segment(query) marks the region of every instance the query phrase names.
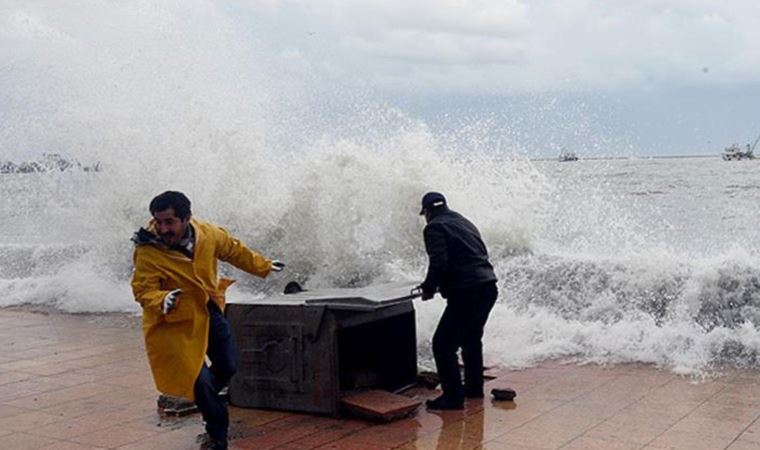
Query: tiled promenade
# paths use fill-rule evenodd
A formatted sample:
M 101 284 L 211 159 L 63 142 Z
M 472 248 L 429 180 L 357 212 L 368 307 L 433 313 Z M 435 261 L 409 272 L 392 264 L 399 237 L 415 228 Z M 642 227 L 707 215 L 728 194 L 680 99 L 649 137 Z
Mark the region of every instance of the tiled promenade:
M 699 384 L 646 366 L 628 365 L 605 368 L 547 363 L 537 368 L 516 372 L 502 371 L 489 386 L 513 387 L 519 393 L 515 402 L 469 401 L 464 412 L 429 413 L 423 409 L 408 419 L 381 425 L 360 421 L 267 411 L 232 408 L 232 448 L 247 449 L 407 449 L 525 449 L 548 448 L 579 449 L 760 449 L 760 374 L 756 372 L 734 372 Z M 120 315 L 78 316 L 0 309 L 0 449 L 16 450 L 31 449 L 74 450 L 100 448 L 139 449 L 199 449 L 196 437 L 202 430 L 198 414 L 183 418 L 161 418 L 156 411 L 157 396 L 150 378 L 140 334 L 139 319 Z M 421 396 L 433 396 L 432 392 L 421 390 Z

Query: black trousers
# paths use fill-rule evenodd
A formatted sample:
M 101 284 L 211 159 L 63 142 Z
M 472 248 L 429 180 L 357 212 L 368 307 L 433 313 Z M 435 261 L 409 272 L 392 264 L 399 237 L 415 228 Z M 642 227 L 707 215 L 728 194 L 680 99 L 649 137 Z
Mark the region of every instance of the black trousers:
M 206 430 L 211 439 L 226 441 L 228 433 L 229 423 L 228 409 L 223 400 L 218 396 L 219 391 L 228 384 L 231 378 L 237 372 L 238 354 L 231 333 L 230 325 L 223 314 L 214 302 L 209 300 L 207 306 L 210 316 L 207 356 L 211 362 L 210 368 L 204 363 L 194 386 L 195 402 L 199 409 L 206 424 Z
M 498 291 L 495 281 L 460 290 L 449 295 L 447 304 L 433 337 L 433 352 L 444 397 L 455 402 L 463 401 L 465 393 L 483 393 L 483 351 L 482 340 L 485 324 L 498 296 Z M 461 348 L 465 371 L 463 387 L 458 364 L 457 351 Z

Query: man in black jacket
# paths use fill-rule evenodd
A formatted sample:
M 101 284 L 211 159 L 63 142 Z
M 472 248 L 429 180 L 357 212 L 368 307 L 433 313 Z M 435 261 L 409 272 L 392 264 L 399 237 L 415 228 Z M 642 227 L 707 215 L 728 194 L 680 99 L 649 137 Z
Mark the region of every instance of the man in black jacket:
M 433 351 L 443 393 L 440 397 L 426 402 L 429 409 L 463 409 L 465 398 L 483 398 L 483 361 L 482 338 L 485 324 L 497 298 L 496 276 L 489 261 L 486 247 L 477 228 L 462 215 L 449 209 L 444 196 L 436 191 L 423 195 L 420 215 L 424 215 L 427 223 L 424 232 L 425 247 L 430 260 L 426 278 L 420 286 L 423 301 L 431 299 L 437 291 L 448 301 L 433 338 Z M 458 365 L 457 351 L 461 347 L 465 370 L 463 387 Z

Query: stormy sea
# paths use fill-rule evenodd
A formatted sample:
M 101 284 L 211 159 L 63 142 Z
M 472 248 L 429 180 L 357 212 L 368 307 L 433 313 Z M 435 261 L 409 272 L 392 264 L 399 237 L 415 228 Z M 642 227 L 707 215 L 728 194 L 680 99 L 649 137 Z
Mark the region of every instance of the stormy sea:
M 317 77 L 292 53 L 270 55 L 208 2 L 192 2 L 185 8 L 90 4 L 91 14 L 45 8 L 46 2 L 10 2 L 2 7 L 6 48 L 0 90 L 0 160 L 21 164 L 58 154 L 66 165 L 0 173 L 0 306 L 35 305 L 67 313 L 141 312 L 130 292 L 132 233 L 149 220 L 147 204 L 155 194 L 171 188 L 189 195 L 195 216 L 221 224 L 261 253 L 288 263 L 287 271 L 260 281 L 225 265 L 221 271 L 239 280 L 230 293 L 232 299 L 255 298 L 278 292 L 293 279 L 311 288 L 364 286 L 382 282 L 422 280 L 427 262 L 422 241 L 423 220 L 418 215 L 420 195 L 431 189 L 445 193 L 451 206 L 479 225 L 499 278 L 500 298 L 486 329 L 486 360 L 508 367 L 525 367 L 550 358 L 569 357 L 596 363 L 645 362 L 680 373 L 703 374 L 724 366 L 760 367 L 760 229 L 756 205 L 760 194 L 760 161 L 723 162 L 719 157 L 665 159 L 583 159 L 572 162 L 531 159 L 531 150 L 497 137 L 518 131 L 468 125 L 445 130 L 375 97 L 362 86 L 345 87 Z M 444 301 L 417 302 L 420 353 L 424 355 Z M 200 18 L 214 27 L 197 27 Z

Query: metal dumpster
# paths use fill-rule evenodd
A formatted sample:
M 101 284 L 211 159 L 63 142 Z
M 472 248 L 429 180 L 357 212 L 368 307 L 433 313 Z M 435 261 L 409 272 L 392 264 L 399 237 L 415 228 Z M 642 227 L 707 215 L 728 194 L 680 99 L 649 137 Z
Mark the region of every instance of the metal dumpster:
M 417 372 L 415 314 L 410 291 L 415 285 L 405 282 L 379 285 L 364 288 L 316 290 L 272 297 L 247 303 L 229 303 L 226 311 L 240 355 L 239 370 L 230 383 L 230 403 L 240 407 L 266 408 L 338 415 L 340 398 L 367 389 L 397 390 L 415 383 Z

